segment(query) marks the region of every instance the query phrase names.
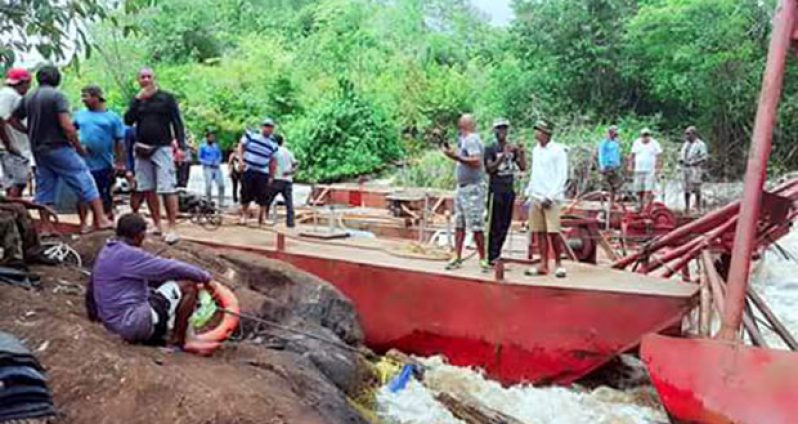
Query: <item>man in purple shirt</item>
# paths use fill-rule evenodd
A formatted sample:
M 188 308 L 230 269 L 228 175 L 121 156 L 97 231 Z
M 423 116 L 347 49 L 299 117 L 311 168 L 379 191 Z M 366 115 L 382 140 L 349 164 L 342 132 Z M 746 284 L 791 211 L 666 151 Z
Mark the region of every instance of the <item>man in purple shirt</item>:
M 141 249 L 147 231 L 147 223 L 140 215 L 128 214 L 121 217 L 116 228 L 116 239 L 108 241 L 97 257 L 87 292 L 86 301 L 90 319 L 102 322 L 106 328 L 129 342 L 153 345 L 164 345 L 183 346 L 189 318 L 195 308 L 198 291 L 195 283 L 208 283 L 212 277 L 210 273 L 197 267 L 179 261 L 160 258 Z M 174 323 L 172 335 L 167 344 L 166 336 L 170 327 L 170 323 Z

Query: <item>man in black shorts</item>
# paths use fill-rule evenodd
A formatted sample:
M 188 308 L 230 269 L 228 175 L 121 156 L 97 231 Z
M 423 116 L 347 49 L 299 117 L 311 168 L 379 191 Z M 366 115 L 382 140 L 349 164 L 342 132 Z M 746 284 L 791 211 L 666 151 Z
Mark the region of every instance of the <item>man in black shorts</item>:
M 244 170 L 242 181 L 241 203 L 242 207 L 240 225 L 247 225 L 249 214 L 249 204 L 254 201 L 260 206 L 258 223 L 262 226 L 267 210 L 269 195 L 269 188 L 276 169 L 275 154 L 279 148 L 272 138 L 275 124 L 272 119 L 266 118 L 262 123 L 260 135 L 246 131 L 239 144 L 239 157 L 243 158 Z
M 189 320 L 196 304 L 198 293 L 197 285 L 211 281 L 211 273 L 197 267 L 180 261 L 160 258 L 140 248 L 146 236 L 147 222 L 138 214 L 126 214 L 119 219 L 116 230 L 116 239 L 109 240 L 97 256 L 86 295 L 86 304 L 90 319 L 101 321 L 108 330 L 120 336 L 128 342 L 155 345 L 167 344 L 180 347 L 184 346 Z M 172 335 L 167 341 L 166 334 L 171 327 Z

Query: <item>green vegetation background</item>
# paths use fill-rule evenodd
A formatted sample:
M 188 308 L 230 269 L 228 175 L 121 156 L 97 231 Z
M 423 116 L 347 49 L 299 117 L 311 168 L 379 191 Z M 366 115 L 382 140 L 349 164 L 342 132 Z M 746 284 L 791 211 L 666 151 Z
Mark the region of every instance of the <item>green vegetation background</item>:
M 65 87 L 77 105 L 80 86 L 95 82 L 106 89 L 111 108 L 121 112 L 136 91 L 134 74 L 143 65 L 154 67 L 163 88 L 177 94 L 190 131 L 199 139 L 205 126 L 217 127 L 224 147 L 232 147 L 246 127 L 254 128 L 263 116 L 273 116 L 303 165 L 300 181 L 332 181 L 378 172 L 400 162 L 410 165 L 401 173 L 406 183 L 446 185 L 450 179 L 449 165 L 435 153 L 431 135 L 437 129 L 453 139 L 455 119 L 463 112 L 475 112 L 485 139 L 490 140 L 489 122 L 502 115 L 514 123 L 513 139 L 531 144 L 530 126 L 543 116 L 557 124 L 557 139 L 587 153 L 600 139 L 609 124 L 618 123 L 626 149 L 644 125 L 653 128 L 661 142 L 675 151 L 684 127 L 695 124 L 712 151 L 711 173 L 717 180 L 741 176 L 765 59 L 774 2 L 751 0 L 516 0 L 513 5 L 517 18 L 507 27 L 494 27 L 465 0 L 161 0 L 114 12 L 89 28 L 96 46 L 91 56 L 68 70 Z M 798 97 L 794 64 L 789 71 L 773 155 L 773 173 L 795 168 Z

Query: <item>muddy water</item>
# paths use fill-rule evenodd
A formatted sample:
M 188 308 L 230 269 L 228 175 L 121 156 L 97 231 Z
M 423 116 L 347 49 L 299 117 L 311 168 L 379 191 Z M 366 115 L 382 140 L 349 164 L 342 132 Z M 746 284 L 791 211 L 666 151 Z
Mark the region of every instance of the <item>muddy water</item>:
M 498 383 L 485 379 L 478 371 L 447 365 L 441 358 L 427 358 L 422 361 L 428 368 L 424 384 L 412 380 L 405 390 L 395 394 L 384 388 L 378 394 L 379 414 L 388 424 L 462 424 L 434 399 L 434 392 L 443 390 L 452 393 L 466 393 L 478 399 L 485 405 L 510 415 L 527 424 L 638 424 L 667 423 L 668 419 L 650 386 L 623 391 L 602 387 L 592 390 L 576 388 L 517 386 L 502 388 Z M 771 308 L 794 334 L 798 333 L 798 229 L 778 242 L 791 258 L 787 258 L 775 248 L 767 252 L 763 261 L 757 265 L 751 282 L 767 301 Z M 773 348 L 785 348 L 776 335 L 766 331 L 766 337 Z

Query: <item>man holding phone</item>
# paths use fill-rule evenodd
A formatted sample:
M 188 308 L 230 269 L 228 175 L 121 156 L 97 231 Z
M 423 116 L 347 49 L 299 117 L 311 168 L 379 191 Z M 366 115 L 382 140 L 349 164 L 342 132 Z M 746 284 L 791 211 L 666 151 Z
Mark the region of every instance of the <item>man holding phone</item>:
M 508 135 L 511 123 L 505 119 L 497 119 L 493 125 L 496 142 L 486 148 L 485 157 L 485 167 L 489 177 L 488 202 L 489 213 L 488 260 L 491 265 L 501 256 L 501 251 L 511 224 L 515 200 L 514 179 L 516 172 L 526 170 L 526 163 L 525 152 L 522 146 L 513 146 L 508 141 Z
M 442 154 L 456 162 L 457 186 L 454 204 L 455 214 L 455 257 L 447 264 L 446 269 L 451 270 L 460 268 L 463 262 L 462 255 L 466 228 L 472 231 L 480 260 L 480 265 L 484 270 L 489 269 L 489 264 L 485 258 L 484 227 L 485 197 L 483 160 L 484 154 L 484 148 L 480 138 L 476 131 L 476 125 L 473 115 L 465 114 L 458 121 L 459 137 L 457 149 L 452 149 L 447 142 L 442 144 Z

